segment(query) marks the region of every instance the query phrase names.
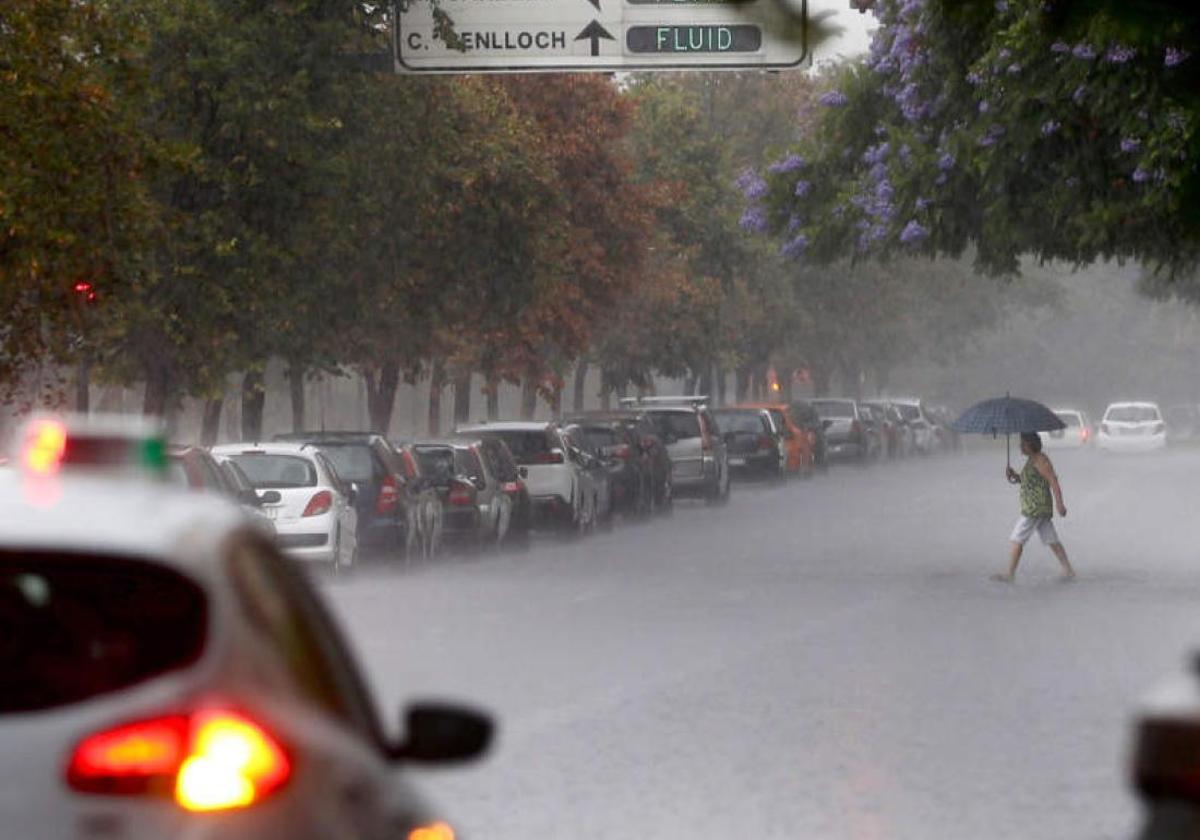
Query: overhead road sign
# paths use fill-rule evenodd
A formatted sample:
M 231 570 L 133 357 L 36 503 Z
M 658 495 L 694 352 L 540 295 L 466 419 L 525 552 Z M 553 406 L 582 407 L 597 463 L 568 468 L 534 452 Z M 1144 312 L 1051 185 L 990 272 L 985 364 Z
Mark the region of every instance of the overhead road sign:
M 454 45 L 437 36 L 441 29 L 430 0 L 406 0 L 396 11 L 393 41 L 395 70 L 404 74 L 753 69 L 789 69 L 809 65 L 807 0 L 439 0 L 439 7 L 452 21 Z

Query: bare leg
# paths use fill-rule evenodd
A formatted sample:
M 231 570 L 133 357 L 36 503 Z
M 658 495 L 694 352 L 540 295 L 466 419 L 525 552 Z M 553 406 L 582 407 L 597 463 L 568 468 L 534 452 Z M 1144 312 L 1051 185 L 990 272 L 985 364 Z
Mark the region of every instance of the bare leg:
M 1014 581 L 1016 572 L 1023 552 L 1023 544 L 1013 541 L 1010 545 L 1010 565 L 1007 573 L 994 575 L 992 579 L 997 581 L 1009 583 Z
M 1075 572 L 1069 561 L 1065 549 L 1061 543 L 1052 543 L 1050 548 L 1057 558 L 1062 566 L 1063 570 L 1063 580 L 1073 580 L 1076 576 Z

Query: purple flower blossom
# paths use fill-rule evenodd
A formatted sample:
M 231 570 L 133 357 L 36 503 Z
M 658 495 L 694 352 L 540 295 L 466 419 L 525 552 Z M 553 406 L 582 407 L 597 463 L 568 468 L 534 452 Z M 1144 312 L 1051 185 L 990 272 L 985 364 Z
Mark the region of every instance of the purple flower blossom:
M 1071 52 L 1071 47 L 1065 42 L 1061 40 L 1056 40 L 1050 47 L 1051 52 L 1057 54 L 1063 54 Z
M 890 146 L 888 142 L 884 142 L 868 147 L 864 152 L 862 156 L 863 162 L 873 166 L 885 160 L 890 152 Z
M 1073 188 L 1079 186 L 1079 179 L 1074 176 L 1070 176 L 1065 180 L 1066 186 Z
M 1097 54 L 1096 49 L 1089 44 L 1081 42 L 1072 49 L 1072 54 L 1075 58 L 1083 60 L 1091 60 L 1095 58 Z
M 932 201 L 923 197 L 918 197 L 913 204 L 918 211 L 923 211 L 931 205 Z
M 1017 75 L 1021 72 L 1022 68 L 1021 64 L 1017 63 L 1012 63 L 1007 69 L 1008 75 Z
M 801 217 L 796 214 L 792 214 L 789 218 L 786 228 L 786 234 L 794 234 L 800 227 L 802 223 Z
M 945 172 L 950 170 L 955 166 L 956 162 L 955 156 L 951 153 L 947 151 L 942 153 L 938 161 L 938 167 L 940 171 Z
M 740 219 L 740 225 L 743 230 L 758 233 L 763 233 L 767 232 L 769 225 L 765 210 L 760 206 L 754 205 L 747 208 Z
M 807 248 L 809 243 L 807 236 L 802 233 L 796 236 L 784 244 L 781 249 L 782 256 L 791 259 L 797 259 L 803 255 Z
M 985 114 L 989 112 L 990 106 L 987 100 L 981 100 L 978 104 L 978 112 L 981 114 Z
M 996 0 L 995 5 L 995 9 L 997 13 L 1002 14 L 1006 14 L 1009 10 L 1009 5 L 1007 0 Z
M 1058 120 L 1051 119 L 1043 123 L 1040 130 L 1043 136 L 1049 136 L 1058 132 L 1061 128 L 1061 124 Z
M 983 83 L 984 79 L 977 71 L 971 71 L 966 74 L 966 81 L 973 86 L 977 86 Z
M 1141 147 L 1141 140 L 1134 137 L 1126 137 L 1121 140 L 1120 145 L 1121 152 L 1128 154 L 1138 152 Z
M 1187 61 L 1191 54 L 1190 51 L 1173 47 L 1167 47 L 1165 51 L 1164 60 L 1164 66 L 1170 68 L 1175 67 Z
M 1142 184 L 1149 180 L 1151 176 L 1148 172 L 1139 166 L 1134 171 L 1132 174 L 1132 179 L 1135 183 Z
M 1111 64 L 1124 64 L 1133 59 L 1137 53 L 1137 49 L 1121 45 L 1113 45 L 1106 53 L 1105 60 Z
M 1087 85 L 1079 85 L 1073 93 L 1072 98 L 1073 102 L 1078 105 L 1082 105 L 1087 93 Z
M 768 194 L 768 186 L 765 180 L 756 172 L 751 169 L 746 169 L 738 178 L 735 183 L 747 200 L 753 202 L 760 200 Z
M 927 239 L 930 231 L 915 220 L 910 220 L 901 232 L 899 237 L 901 242 L 907 245 L 915 245 Z
M 806 180 L 800 180 L 795 184 L 794 193 L 795 197 L 802 198 L 808 195 L 811 190 L 812 186 L 811 182 Z
M 1167 124 L 1172 130 L 1179 131 L 1185 130 L 1187 126 L 1187 118 L 1180 110 L 1173 110 L 1167 113 L 1166 120 Z
M 768 171 L 773 174 L 781 174 L 793 172 L 804 167 L 806 164 L 805 160 L 799 155 L 794 153 L 786 156 L 786 157 L 771 164 Z
M 1003 48 L 998 51 L 997 56 L 1001 61 L 1007 61 L 1011 56 L 1011 51 L 1007 48 Z
M 844 107 L 849 101 L 848 97 L 840 91 L 836 90 L 830 90 L 823 94 L 818 99 L 819 103 L 827 107 Z

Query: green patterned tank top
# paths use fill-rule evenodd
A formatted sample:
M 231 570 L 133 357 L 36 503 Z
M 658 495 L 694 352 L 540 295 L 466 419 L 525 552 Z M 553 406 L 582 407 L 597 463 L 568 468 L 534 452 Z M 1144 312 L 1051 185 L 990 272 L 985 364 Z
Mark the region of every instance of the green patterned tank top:
M 1049 483 L 1037 470 L 1032 459 L 1028 459 L 1021 473 L 1020 494 L 1021 514 L 1027 517 L 1041 519 L 1049 519 L 1053 517 L 1053 506 L 1052 495 Z

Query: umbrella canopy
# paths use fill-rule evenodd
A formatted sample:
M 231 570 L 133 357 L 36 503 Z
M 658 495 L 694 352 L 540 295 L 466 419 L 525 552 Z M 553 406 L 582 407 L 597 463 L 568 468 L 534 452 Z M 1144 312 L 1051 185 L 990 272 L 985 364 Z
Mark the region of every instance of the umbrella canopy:
M 1006 396 L 980 402 L 967 409 L 950 427 L 962 433 L 1003 434 L 1007 435 L 1028 432 L 1048 431 L 1064 429 L 1065 425 L 1049 408 L 1035 401 Z

